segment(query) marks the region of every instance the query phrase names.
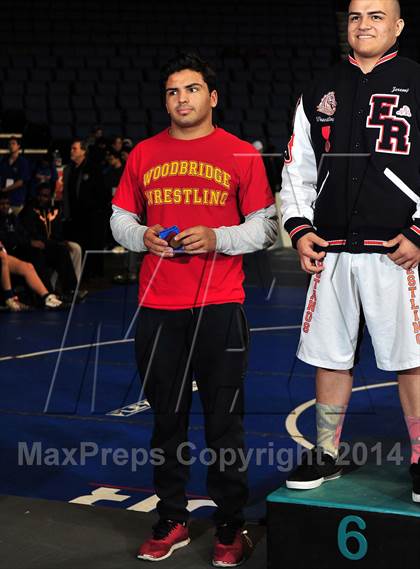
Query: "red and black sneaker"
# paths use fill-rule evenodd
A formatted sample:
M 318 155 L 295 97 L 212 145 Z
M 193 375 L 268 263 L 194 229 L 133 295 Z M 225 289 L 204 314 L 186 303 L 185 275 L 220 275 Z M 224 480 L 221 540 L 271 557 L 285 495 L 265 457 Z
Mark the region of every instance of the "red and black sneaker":
M 236 526 L 228 524 L 224 524 L 217 527 L 213 554 L 212 565 L 216 567 L 235 567 L 240 565 L 245 561 L 247 557 L 245 553 L 246 548 L 252 549 L 252 543 L 246 532 Z
M 153 528 L 153 537 L 148 540 L 141 545 L 137 554 L 137 558 L 150 561 L 160 561 L 166 559 L 172 554 L 174 550 L 181 548 L 189 544 L 190 540 L 186 523 L 182 523 L 170 520 L 161 519 Z

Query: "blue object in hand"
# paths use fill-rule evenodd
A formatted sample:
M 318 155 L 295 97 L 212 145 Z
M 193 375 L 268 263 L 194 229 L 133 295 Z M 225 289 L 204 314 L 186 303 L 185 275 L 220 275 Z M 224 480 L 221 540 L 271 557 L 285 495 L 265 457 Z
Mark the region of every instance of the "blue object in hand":
M 173 241 L 173 239 L 176 235 L 180 233 L 180 229 L 177 225 L 173 225 L 172 227 L 166 228 L 159 233 L 159 237 L 167 241 L 169 246 L 176 250 L 173 252 L 179 252 L 183 251 L 182 243 L 180 242 Z
M 159 237 L 169 242 L 173 237 L 179 233 L 180 233 L 180 231 L 177 225 L 174 225 L 170 227 L 163 230 L 159 233 Z

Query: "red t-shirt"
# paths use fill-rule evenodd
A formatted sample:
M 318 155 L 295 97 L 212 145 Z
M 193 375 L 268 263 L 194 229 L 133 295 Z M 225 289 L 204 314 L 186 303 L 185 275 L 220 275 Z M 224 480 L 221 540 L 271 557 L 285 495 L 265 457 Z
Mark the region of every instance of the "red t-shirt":
M 141 142 L 130 153 L 125 169 L 113 201 L 114 205 L 138 215 L 147 226 L 159 224 L 166 228 L 176 224 L 182 230 L 198 225 L 214 228 L 241 224 L 242 217 L 273 204 L 273 199 L 261 157 L 257 155 L 254 146 L 217 127 L 211 134 L 194 140 L 183 140 L 172 138 L 167 130 Z M 210 253 L 194 255 L 178 254 L 171 258 L 162 258 L 150 253 L 145 255 L 140 272 L 139 303 L 143 306 L 164 309 L 184 309 L 205 305 L 244 301 L 242 257 Z

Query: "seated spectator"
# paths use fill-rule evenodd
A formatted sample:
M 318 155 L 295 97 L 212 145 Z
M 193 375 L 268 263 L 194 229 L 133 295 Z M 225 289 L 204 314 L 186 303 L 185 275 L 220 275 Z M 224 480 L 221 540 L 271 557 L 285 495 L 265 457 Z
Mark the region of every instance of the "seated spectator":
M 80 246 L 76 243 L 70 244 L 63 238 L 63 222 L 59 208 L 51 206 L 51 190 L 48 184 L 41 184 L 37 189 L 33 204 L 27 204 L 19 215 L 19 221 L 29 237 L 31 245 L 31 259 L 34 263 L 44 283 L 46 278 L 50 283 L 51 268 L 57 272 L 60 283 L 64 296 L 70 298 L 77 286 L 77 279 L 71 256 L 72 247 L 76 253 L 80 264 L 81 253 Z
M 50 279 L 50 272 L 46 263 L 44 251 L 45 247 L 42 241 L 30 238 L 30 235 L 20 220 L 12 211 L 10 207 L 10 199 L 6 196 L 0 196 L 0 240 L 9 254 L 21 260 L 29 262 L 33 264 L 37 273 L 41 279 L 45 288 L 50 292 L 54 292 Z M 70 265 L 74 275 L 73 267 L 70 260 Z
M 10 200 L 13 211 L 17 215 L 23 207 L 26 199 L 27 188 L 27 184 L 30 178 L 30 170 L 28 162 L 20 153 L 21 149 L 21 142 L 17 137 L 11 136 L 8 142 L 9 154 L 3 157 L 0 163 L 0 195 L 8 195 Z
M 24 311 L 29 310 L 29 306 L 21 302 L 12 287 L 11 278 L 11 274 L 23 277 L 27 285 L 40 299 L 44 307 L 50 309 L 56 309 L 62 307 L 63 303 L 56 295 L 48 291 L 39 277 L 32 264 L 20 260 L 13 256 L 9 255 L 0 241 L 0 261 L 1 267 L 0 282 L 6 306 L 13 312 Z
M 36 207 L 42 211 L 47 212 L 49 211 L 54 220 L 51 226 L 51 238 L 63 242 L 69 251 L 73 266 L 77 281 L 79 281 L 81 277 L 82 252 L 81 247 L 78 243 L 72 241 L 64 240 L 65 229 L 63 216 L 61 210 L 57 205 L 56 201 L 54 208 L 52 204 L 52 199 L 53 193 L 47 184 L 38 186 L 36 197 Z

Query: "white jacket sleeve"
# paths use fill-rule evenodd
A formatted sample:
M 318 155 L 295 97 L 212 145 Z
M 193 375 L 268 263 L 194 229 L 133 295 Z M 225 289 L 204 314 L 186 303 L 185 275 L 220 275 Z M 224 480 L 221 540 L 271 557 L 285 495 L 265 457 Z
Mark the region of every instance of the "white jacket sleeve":
M 295 115 L 293 133 L 288 146 L 288 155 L 285 160 L 282 176 L 282 188 L 280 193 L 282 221 L 292 240 L 295 236 L 301 237 L 305 232 L 312 231 L 313 213 L 312 205 L 315 201 L 317 194 L 316 190 L 317 182 L 317 168 L 315 155 L 312 145 L 309 121 L 304 110 L 302 97 L 297 106 Z

